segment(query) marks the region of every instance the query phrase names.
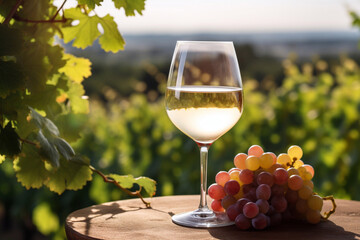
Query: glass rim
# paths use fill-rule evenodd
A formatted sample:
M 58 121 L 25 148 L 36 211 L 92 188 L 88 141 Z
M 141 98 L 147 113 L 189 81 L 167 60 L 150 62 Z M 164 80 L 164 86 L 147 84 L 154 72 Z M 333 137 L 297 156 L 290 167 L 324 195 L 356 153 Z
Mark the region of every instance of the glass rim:
M 177 43 L 188 43 L 193 44 L 191 43 L 195 44 L 199 43 L 206 44 L 233 44 L 233 41 L 203 41 L 202 39 L 202 41 L 184 40 L 178 40 Z

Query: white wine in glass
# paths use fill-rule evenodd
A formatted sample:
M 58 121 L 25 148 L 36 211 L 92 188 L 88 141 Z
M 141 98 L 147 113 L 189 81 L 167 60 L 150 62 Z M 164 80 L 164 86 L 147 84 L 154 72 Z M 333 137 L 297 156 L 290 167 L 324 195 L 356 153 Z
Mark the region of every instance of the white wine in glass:
M 222 213 L 215 213 L 208 208 L 206 199 L 207 181 L 207 170 L 208 150 L 212 143 L 232 128 L 237 122 L 241 116 L 243 107 L 243 95 L 241 77 L 239 68 L 233 44 L 232 42 L 181 41 L 178 40 L 174 53 L 170 69 L 166 93 L 166 107 L 167 113 L 170 119 L 176 127 L 196 142 L 200 149 L 200 164 L 201 186 L 200 204 L 197 210 L 187 213 L 177 214 L 172 217 L 173 222 L 182 226 L 206 228 L 227 226 L 234 224 Z

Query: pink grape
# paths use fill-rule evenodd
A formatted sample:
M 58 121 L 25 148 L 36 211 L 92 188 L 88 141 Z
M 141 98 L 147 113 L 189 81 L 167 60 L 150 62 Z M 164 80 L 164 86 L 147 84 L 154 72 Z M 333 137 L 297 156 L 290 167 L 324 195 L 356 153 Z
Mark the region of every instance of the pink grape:
M 219 200 L 225 197 L 226 194 L 223 187 L 221 185 L 215 184 L 213 184 L 209 186 L 208 191 L 208 195 L 213 199 Z
M 239 177 L 241 182 L 244 184 L 249 184 L 253 182 L 254 176 L 253 171 L 252 171 L 248 169 L 244 169 L 242 170 L 241 171 Z
M 314 169 L 311 165 L 307 164 L 304 164 L 303 167 L 305 167 L 307 171 L 311 173 L 312 177 L 314 176 Z
M 276 164 L 277 158 L 276 154 L 275 154 L 272 152 L 267 152 L 263 154 L 268 154 L 272 156 L 273 160 L 273 164 Z
M 235 180 L 230 180 L 225 184 L 224 189 L 226 194 L 230 195 L 234 195 L 238 193 L 240 189 L 240 184 Z
M 239 168 L 240 169 L 244 169 L 246 168 L 246 164 L 245 163 L 246 159 L 248 156 L 248 155 L 244 153 L 241 153 L 237 154 L 234 158 L 234 163 L 235 167 Z
M 268 221 L 266 216 L 262 213 L 261 213 L 256 216 L 256 217 L 252 219 L 252 225 L 255 229 L 260 230 L 265 229 L 267 226 Z
M 252 188 L 250 188 L 248 192 L 247 190 L 246 194 L 245 192 L 243 196 L 251 201 L 255 202 L 256 200 L 256 188 L 254 187 Z
M 243 208 L 246 203 L 250 202 L 250 200 L 246 198 L 243 198 L 239 199 L 236 203 L 236 205 L 240 213 L 243 213 Z
M 243 213 L 246 217 L 251 218 L 253 218 L 258 215 L 259 211 L 259 207 L 254 203 L 253 202 L 249 202 L 245 204 L 243 208 Z
M 271 189 L 269 185 L 266 184 L 262 184 L 258 186 L 256 190 L 256 196 L 258 199 L 262 199 L 266 200 L 270 199 L 271 193 Z
M 256 206 L 257 204 L 259 208 L 259 212 L 262 213 L 266 214 L 269 210 L 270 207 L 268 201 L 263 199 L 258 199 L 256 202 Z
M 244 214 L 240 214 L 236 217 L 235 221 L 235 225 L 238 226 L 236 227 L 242 230 L 246 230 L 250 228 L 251 226 L 251 220 L 247 218 Z
M 224 171 L 221 171 L 217 173 L 215 177 L 215 179 L 216 183 L 222 186 L 224 186 L 226 182 L 230 180 L 230 176 L 228 172 Z
M 282 196 L 279 195 L 272 197 L 271 201 L 271 205 L 273 206 L 276 211 L 280 213 L 285 211 L 287 207 L 287 202 L 285 198 Z
M 241 213 L 238 209 L 236 205 L 237 204 L 232 204 L 234 205 L 229 206 L 226 211 L 227 215 L 230 220 L 230 221 L 234 221 L 237 216 Z
M 285 191 L 285 189 L 284 185 L 280 185 L 274 184 L 271 189 L 272 189 L 272 195 L 283 195 Z
M 262 172 L 258 175 L 256 180 L 258 185 L 265 184 L 269 185 L 270 187 L 273 186 L 274 182 L 274 178 L 272 174 L 268 172 L 264 172 L 266 171 Z
M 240 171 L 241 169 L 234 167 L 236 168 L 232 168 L 227 172 L 230 174 L 234 171 Z
M 230 206 L 236 203 L 237 200 L 232 196 L 228 195 L 226 196 L 221 200 L 221 204 L 224 209 L 226 209 Z
M 291 204 L 296 203 L 298 199 L 298 195 L 297 191 L 294 191 L 290 189 L 288 189 L 286 193 L 285 197 L 289 204 Z
M 287 170 L 286 170 L 283 168 L 278 168 L 274 171 L 273 175 L 274 173 L 274 180 L 275 184 L 282 185 L 286 183 L 288 179 L 288 174 Z
M 252 145 L 248 150 L 248 154 L 249 156 L 253 156 L 260 157 L 264 152 L 264 151 L 261 146 L 257 145 Z
M 276 169 L 281 168 L 285 169 L 284 168 L 284 166 L 280 164 L 276 163 L 275 164 L 271 166 L 268 170 L 268 172 L 272 173 L 273 174 L 274 173 Z
M 224 212 L 225 209 L 223 208 L 221 204 L 221 200 L 213 200 L 211 204 L 211 207 L 213 211 L 218 212 Z
M 303 185 L 303 179 L 298 175 L 293 175 L 289 177 L 288 182 L 288 187 L 293 190 L 296 191 L 301 189 Z

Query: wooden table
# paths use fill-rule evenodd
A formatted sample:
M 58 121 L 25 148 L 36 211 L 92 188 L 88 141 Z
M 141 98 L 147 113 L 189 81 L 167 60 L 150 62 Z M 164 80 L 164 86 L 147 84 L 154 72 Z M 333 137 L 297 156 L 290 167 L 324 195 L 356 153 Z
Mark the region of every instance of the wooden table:
M 234 226 L 220 228 L 204 229 L 189 228 L 176 225 L 171 220 L 171 215 L 195 209 L 199 202 L 199 196 L 179 196 L 157 197 L 150 199 L 146 199 L 151 202 L 152 208 L 147 209 L 139 199 L 135 199 L 118 201 L 101 204 L 78 210 L 70 214 L 66 220 L 65 229 L 68 240 L 103 239 L 204 239 L 260 239 L 323 240 L 337 240 L 360 239 L 360 202 L 347 200 L 335 200 L 338 206 L 336 212 L 330 217 L 329 221 L 322 222 L 316 225 L 312 225 L 305 223 L 284 223 L 280 226 L 271 228 L 261 231 L 240 231 Z M 324 209 L 330 209 L 330 201 L 325 201 Z

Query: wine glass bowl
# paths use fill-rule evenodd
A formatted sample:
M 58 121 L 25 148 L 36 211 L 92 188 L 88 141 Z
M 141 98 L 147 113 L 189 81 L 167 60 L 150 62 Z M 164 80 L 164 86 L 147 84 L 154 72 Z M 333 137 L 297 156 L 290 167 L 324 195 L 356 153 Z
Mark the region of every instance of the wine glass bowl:
M 176 127 L 196 142 L 200 149 L 201 194 L 199 208 L 192 212 L 174 215 L 172 219 L 176 224 L 192 227 L 200 227 L 204 228 L 225 226 L 233 224 L 224 215 L 219 213 L 215 214 L 207 207 L 206 196 L 206 186 L 208 150 L 211 144 L 232 128 L 237 122 L 241 116 L 243 108 L 243 98 L 241 76 L 233 44 L 232 42 L 212 42 L 180 41 L 176 45 L 170 69 L 165 99 L 166 101 L 166 110 L 170 119 Z

